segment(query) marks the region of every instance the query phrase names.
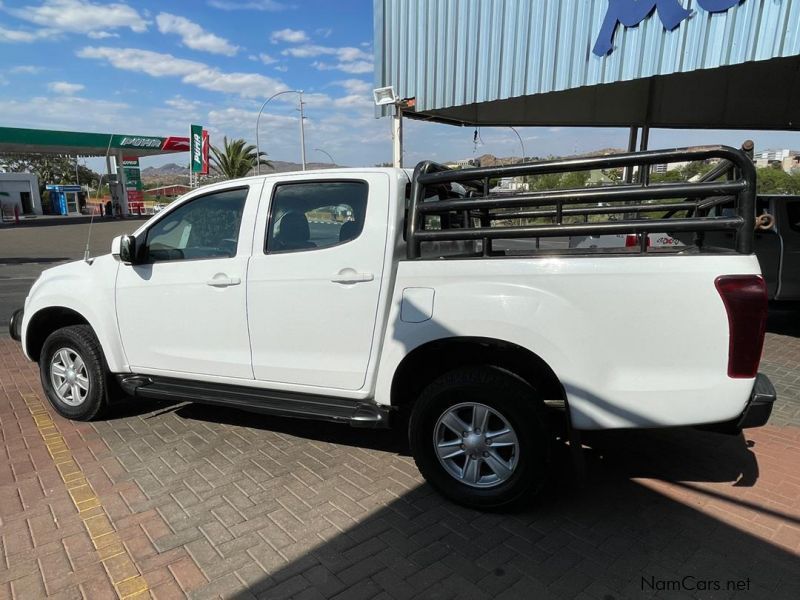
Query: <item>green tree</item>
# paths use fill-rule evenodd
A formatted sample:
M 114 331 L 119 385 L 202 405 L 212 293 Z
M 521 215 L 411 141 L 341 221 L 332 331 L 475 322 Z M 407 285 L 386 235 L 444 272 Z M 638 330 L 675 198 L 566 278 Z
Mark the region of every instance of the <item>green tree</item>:
M 760 194 L 800 194 L 800 174 L 792 174 L 785 172 L 782 168 L 766 167 L 757 169 L 757 192 Z
M 233 179 L 247 176 L 258 164 L 272 168 L 273 166 L 266 158 L 266 152 L 261 152 L 257 154 L 255 145 L 247 144 L 245 140 L 241 138 L 229 141 L 224 136 L 222 148 L 211 146 L 211 167 L 226 179 Z
M 576 171 L 562 174 L 559 184 L 559 187 L 563 189 L 576 189 L 585 187 L 591 174 L 587 171 Z

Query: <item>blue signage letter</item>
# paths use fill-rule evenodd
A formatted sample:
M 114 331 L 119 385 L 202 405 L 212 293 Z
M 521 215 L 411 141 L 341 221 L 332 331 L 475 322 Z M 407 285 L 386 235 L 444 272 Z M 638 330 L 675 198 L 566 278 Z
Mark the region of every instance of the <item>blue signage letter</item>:
M 593 53 L 599 56 L 604 56 L 612 51 L 614 34 L 619 23 L 626 27 L 632 27 L 641 23 L 655 9 L 665 29 L 672 31 L 685 19 L 691 15 L 692 11 L 685 9 L 678 0 L 609 0 L 609 4 L 595 44 L 593 48 Z M 743 0 L 696 0 L 699 6 L 709 12 L 725 12 Z

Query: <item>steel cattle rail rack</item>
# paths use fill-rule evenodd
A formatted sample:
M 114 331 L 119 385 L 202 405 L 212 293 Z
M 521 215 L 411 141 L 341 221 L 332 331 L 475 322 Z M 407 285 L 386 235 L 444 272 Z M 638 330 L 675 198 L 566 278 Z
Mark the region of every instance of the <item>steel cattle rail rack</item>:
M 735 230 L 734 248 L 738 253 L 752 254 L 755 224 L 756 170 L 751 160 L 744 151 L 721 145 L 626 153 L 607 156 L 572 158 L 506 166 L 453 170 L 431 161 L 422 161 L 414 170 L 409 215 L 406 225 L 407 255 L 409 259 L 421 259 L 423 242 L 482 241 L 482 256 L 492 256 L 492 240 L 623 234 L 639 234 L 639 253 L 648 253 L 647 233 L 660 232 L 695 232 L 698 246 L 702 244 L 703 231 Z M 640 169 L 639 183 L 500 195 L 490 193 L 490 180 L 499 178 L 553 174 L 611 168 Z M 720 163 L 711 175 L 697 182 L 650 184 L 647 174 L 652 164 L 720 159 Z M 704 207 L 718 203 L 721 197 L 735 200 L 735 216 L 700 216 Z M 456 182 L 471 191 L 465 196 L 425 202 L 426 198 Z M 550 218 L 552 223 L 492 226 L 493 222 L 512 219 L 533 219 Z M 642 219 L 629 218 L 645 213 L 664 212 L 670 215 L 685 211 L 687 217 Z M 440 215 L 441 229 L 425 229 L 425 216 Z M 618 215 L 623 219 L 588 223 L 589 215 Z M 564 223 L 565 217 L 584 216 L 585 223 Z M 443 217 L 449 215 L 460 215 L 456 222 Z M 714 181 L 722 175 L 727 175 L 728 179 Z M 650 200 L 664 200 L 660 203 L 646 203 Z M 513 212 L 501 212 L 506 209 L 517 209 Z

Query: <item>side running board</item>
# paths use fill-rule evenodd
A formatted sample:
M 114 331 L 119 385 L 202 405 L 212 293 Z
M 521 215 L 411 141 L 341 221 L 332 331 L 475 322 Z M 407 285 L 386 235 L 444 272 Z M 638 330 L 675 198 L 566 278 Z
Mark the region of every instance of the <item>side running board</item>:
M 247 387 L 141 375 L 121 375 L 116 376 L 123 390 L 134 397 L 173 401 L 191 401 L 201 403 L 226 406 L 244 410 L 280 416 L 348 423 L 353 426 L 375 428 L 388 427 L 389 408 L 366 401 L 359 401 L 333 397 Z

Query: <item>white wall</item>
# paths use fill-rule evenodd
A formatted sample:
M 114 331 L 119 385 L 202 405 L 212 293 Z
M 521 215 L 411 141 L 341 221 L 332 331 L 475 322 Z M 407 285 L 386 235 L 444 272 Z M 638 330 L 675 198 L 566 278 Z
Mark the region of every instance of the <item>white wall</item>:
M 35 174 L 21 173 L 0 173 L 0 192 L 4 192 L 9 195 L 0 194 L 0 202 L 3 206 L 3 213 L 13 213 L 13 207 L 15 204 L 18 208 L 20 216 L 24 214 L 21 197 L 21 192 L 29 192 L 31 196 L 33 214 L 42 215 L 42 209 L 38 186 L 38 179 Z

